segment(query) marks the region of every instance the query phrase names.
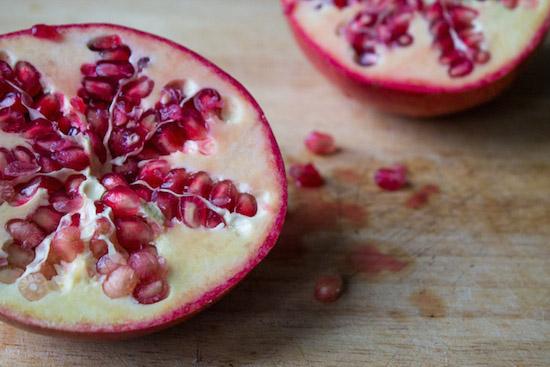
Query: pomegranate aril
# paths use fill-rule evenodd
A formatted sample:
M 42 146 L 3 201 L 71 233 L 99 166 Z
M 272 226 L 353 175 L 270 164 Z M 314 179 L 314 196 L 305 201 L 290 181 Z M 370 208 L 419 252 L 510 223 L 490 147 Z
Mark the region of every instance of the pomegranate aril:
M 57 211 L 61 213 L 72 213 L 78 211 L 82 206 L 83 202 L 83 198 L 78 195 L 72 195 L 68 196 L 63 193 L 57 193 L 50 198 L 50 202 L 52 203 L 53 208 Z
M 130 99 L 137 100 L 147 97 L 152 91 L 154 86 L 154 81 L 149 78 L 145 76 L 142 76 L 128 83 L 123 86 L 122 91 L 125 96 Z
M 168 173 L 170 168 L 168 162 L 164 160 L 154 160 L 148 162 L 142 167 L 138 176 L 138 179 L 147 182 L 151 187 L 156 188 L 160 186 L 163 182 Z
M 181 168 L 179 169 L 174 169 L 168 172 L 168 173 L 164 179 L 164 181 L 161 186 L 161 188 L 168 190 L 181 195 L 184 191 L 186 182 L 188 177 L 185 169 Z
M 61 96 L 54 94 L 47 94 L 41 98 L 38 104 L 37 110 L 44 115 L 47 119 L 51 120 L 55 120 L 60 117 L 61 113 Z
M 50 121 L 42 118 L 37 119 L 32 121 L 30 126 L 23 134 L 25 138 L 30 139 L 35 139 L 43 136 L 52 134 L 55 131 Z
M 381 188 L 388 191 L 395 191 L 400 189 L 407 185 L 407 170 L 405 166 L 397 165 L 399 166 L 381 168 L 377 170 L 375 174 L 374 179 L 377 185 Z
M 20 268 L 11 266 L 4 266 L 0 268 L 0 283 L 7 284 L 13 284 L 24 272 L 24 270 Z
M 207 116 L 208 115 L 214 114 L 219 116 L 223 107 L 223 101 L 220 95 L 216 90 L 210 88 L 206 88 L 199 91 L 193 98 L 193 102 L 196 109 L 203 114 Z
M 238 193 L 236 187 L 231 181 L 227 180 L 223 180 L 215 184 L 212 188 L 210 195 L 210 200 L 212 204 L 218 207 L 226 209 L 230 211 L 234 209 L 235 205 L 236 197 Z
M 111 78 L 118 79 L 128 78 L 133 75 L 135 70 L 131 63 L 124 61 L 98 61 L 95 71 L 98 76 Z
M 152 304 L 160 301 L 166 298 L 168 294 L 168 284 L 165 280 L 161 279 L 159 280 L 155 280 L 149 283 L 142 283 L 138 285 L 135 289 L 133 293 L 134 298 L 141 304 Z
M 108 245 L 106 241 L 100 239 L 96 239 L 92 238 L 90 241 L 89 247 L 91 252 L 96 259 L 100 258 L 108 253 Z
M 250 194 L 246 193 L 240 193 L 237 198 L 235 208 L 235 212 L 239 214 L 251 217 L 255 216 L 257 212 L 257 202 L 254 196 Z
M 112 255 L 104 255 L 100 258 L 96 264 L 96 269 L 99 274 L 108 275 L 122 265 L 126 265 L 126 261 L 119 253 Z
M 168 123 L 160 128 L 153 137 L 152 141 L 154 145 L 160 153 L 165 154 L 169 154 L 174 152 L 183 150 L 183 146 L 185 142 L 186 131 L 176 123 Z
M 326 155 L 334 153 L 337 149 L 335 145 L 334 139 L 331 135 L 317 131 L 313 131 L 307 136 L 305 140 L 305 144 L 308 150 L 313 153 L 319 155 Z
M 208 213 L 207 213 L 205 222 L 203 223 L 206 228 L 208 228 L 212 229 L 217 227 L 221 224 L 225 224 L 223 217 L 219 214 L 211 210 L 208 210 Z
M 40 74 L 33 65 L 28 62 L 24 61 L 20 61 L 16 63 L 14 70 L 15 78 L 19 83 L 22 89 L 26 92 L 32 97 L 36 96 L 42 92 L 42 86 L 40 82 L 41 75 Z
M 156 203 L 159 208 L 168 222 L 177 215 L 178 209 L 179 199 L 175 196 L 167 192 L 161 192 L 154 192 L 152 196 L 152 200 Z
M 29 218 L 47 233 L 51 233 L 56 230 L 62 217 L 62 215 L 51 207 L 43 206 L 38 208 Z
M 121 46 L 122 42 L 121 38 L 117 35 L 108 35 L 104 36 L 98 37 L 89 41 L 87 45 L 90 50 L 94 51 L 98 51 L 113 50 Z
M 184 94 L 183 90 L 184 86 L 184 80 L 175 80 L 170 82 L 164 86 L 160 93 L 160 104 L 165 105 L 173 104 L 178 105 L 184 98 Z
M 124 265 L 117 268 L 108 275 L 103 284 L 103 290 L 106 295 L 110 298 L 119 298 L 131 295 L 139 281 L 139 280 L 134 270 L 128 266 Z
M 112 189 L 118 186 L 128 186 L 128 185 L 123 176 L 119 174 L 115 173 L 108 173 L 101 178 L 101 182 L 104 187 L 108 190 Z
M 108 124 L 109 114 L 107 110 L 101 109 L 89 108 L 86 114 L 87 121 L 90 125 L 95 133 L 102 138 L 104 137 L 108 129 Z
M 132 184 L 131 187 L 136 193 L 139 197 L 148 202 L 152 200 L 153 191 L 147 187 L 143 185 L 137 184 Z
M 13 70 L 9 64 L 6 61 L 0 60 L 0 79 L 8 80 L 12 80 L 14 76 L 13 71 Z
M 23 248 L 16 244 L 12 243 L 5 249 L 8 255 L 7 258 L 7 262 L 12 266 L 25 269 L 35 258 L 35 254 L 33 250 Z
M 57 231 L 50 245 L 50 254 L 54 262 L 64 261 L 67 262 L 72 262 L 78 255 L 84 251 L 84 243 L 80 237 L 80 229 L 76 226 L 68 226 Z
M 115 89 L 109 81 L 103 78 L 96 78 L 88 77 L 84 79 L 83 84 L 85 90 L 91 97 L 96 98 L 103 101 L 111 101 L 113 98 L 115 93 Z
M 54 265 L 48 261 L 44 261 L 46 262 L 43 262 L 40 268 L 40 272 L 47 280 L 51 280 L 53 277 L 57 275 L 57 272 Z
M 208 209 L 205 203 L 200 199 L 196 197 L 183 197 L 180 199 L 179 210 L 179 217 L 183 222 L 185 224 L 191 228 L 197 228 L 206 223 L 208 213 Z
M 146 250 L 141 250 L 131 254 L 128 260 L 128 264 L 136 273 L 140 280 L 145 281 L 151 279 L 157 275 L 159 267 L 157 256 Z
M 175 103 L 159 108 L 158 112 L 160 120 L 161 121 L 177 121 L 182 120 L 183 116 L 182 110 L 179 104 Z
M 23 176 L 28 176 L 38 172 L 40 168 L 38 164 L 34 162 L 34 163 L 18 161 L 15 161 L 10 163 L 4 168 L 3 172 L 4 176 L 12 177 Z
M 41 273 L 33 273 L 27 275 L 19 280 L 18 287 L 21 294 L 29 301 L 37 301 L 41 299 L 46 296 L 49 291 L 48 281 L 45 276 Z
M 102 198 L 103 203 L 111 208 L 115 216 L 120 217 L 136 216 L 141 208 L 141 198 L 129 187 L 119 185 L 107 191 Z
M 91 63 L 81 64 L 80 70 L 83 75 L 89 77 L 95 77 L 97 76 L 96 71 L 96 64 Z
M 458 59 L 452 62 L 451 61 L 450 67 L 448 72 L 450 76 L 454 78 L 458 77 L 462 77 L 467 75 L 471 73 L 474 67 L 473 63 L 469 60 L 464 58 L 465 59 Z
M 124 45 L 120 46 L 111 50 L 107 50 L 101 51 L 100 55 L 103 60 L 105 60 L 128 61 L 131 55 L 131 51 L 129 47 Z
M 67 193 L 72 194 L 77 194 L 79 193 L 79 189 L 81 185 L 85 180 L 86 182 L 86 176 L 85 176 L 81 174 L 76 174 L 78 175 L 72 175 L 68 177 L 65 183 L 65 188 Z
M 45 39 L 53 41 L 56 41 L 61 39 L 61 35 L 58 30 L 57 27 L 43 24 L 35 24 L 31 29 L 32 35 L 38 38 Z
M 309 163 L 304 165 L 300 164 L 295 164 L 291 166 L 289 172 L 291 177 L 293 177 L 297 185 L 302 187 L 309 188 L 314 188 L 322 186 L 324 184 L 324 180 L 319 173 L 313 164 Z
M 88 156 L 84 150 L 80 148 L 70 148 L 65 150 L 60 151 L 52 153 L 52 158 L 58 162 L 61 166 L 79 171 L 84 169 L 89 166 L 90 162 Z
M 102 138 L 92 131 L 86 131 L 86 134 L 90 140 L 90 144 L 96 156 L 100 163 L 105 163 L 107 158 L 107 151 L 103 143 Z
M 113 172 L 117 173 L 121 175 L 129 182 L 133 181 L 136 179 L 138 172 L 138 164 L 136 159 L 132 157 L 128 157 L 124 163 L 122 165 L 118 166 L 113 165 Z
M 139 217 L 134 217 L 132 218 L 116 218 L 115 222 L 117 238 L 120 245 L 129 251 L 135 251 L 148 244 L 154 240 L 154 233 L 152 228 L 146 221 Z
M 197 141 L 206 139 L 208 136 L 208 129 L 206 123 L 201 114 L 197 110 L 193 109 L 183 109 L 183 115 L 181 125 L 185 131 L 185 135 L 187 139 Z
M 202 197 L 208 197 L 212 189 L 213 182 L 207 173 L 202 171 L 199 171 L 189 176 L 187 192 L 198 195 Z
M 334 276 L 325 276 L 318 279 L 315 286 L 314 297 L 319 301 L 325 303 L 330 303 L 335 301 L 341 296 L 343 289 L 343 281 L 342 276 L 336 275 Z
M 14 240 L 21 244 L 21 247 L 25 249 L 33 249 L 41 243 L 45 237 L 45 233 L 36 224 L 26 220 L 18 219 L 13 219 L 8 221 L 6 225 L 6 230 Z
M 41 172 L 46 173 L 54 172 L 59 170 L 62 168 L 60 164 L 53 160 L 49 158 L 41 156 L 39 159 L 39 164 L 41 168 Z
M 112 132 L 109 142 L 109 146 L 112 154 L 117 157 L 122 156 L 134 152 L 143 146 L 144 140 L 144 136 L 134 129 L 127 129 L 123 128 L 121 129 L 117 129 Z

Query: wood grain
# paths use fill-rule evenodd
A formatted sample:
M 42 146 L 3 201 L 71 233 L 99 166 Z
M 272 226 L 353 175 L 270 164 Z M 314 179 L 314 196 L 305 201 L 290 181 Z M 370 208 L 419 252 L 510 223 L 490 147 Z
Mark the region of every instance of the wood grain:
M 303 192 L 291 187 L 291 208 L 283 236 L 277 248 L 242 284 L 215 306 L 186 323 L 153 336 L 117 343 L 84 343 L 35 335 L 0 325 L 0 366 L 9 366 L 351 366 L 487 366 L 542 367 L 550 365 L 550 69 L 550 44 L 534 59 L 514 88 L 495 102 L 471 112 L 452 117 L 422 121 L 408 120 L 380 114 L 341 95 L 307 63 L 292 41 L 276 1 L 258 0 L 133 1 L 113 0 L 104 3 L 83 1 L 0 1 L 0 33 L 40 23 L 108 21 L 140 28 L 177 40 L 213 60 L 246 85 L 264 107 L 288 162 L 315 161 L 329 182 L 323 190 Z M 411 187 L 399 193 L 380 193 L 371 180 L 375 168 L 395 162 L 405 163 L 411 171 Z M 326 306 L 315 301 L 312 295 L 317 277 L 336 271 L 346 275 L 346 292 L 338 302 Z M 343 150 L 329 158 L 315 158 L 305 153 L 301 139 L 313 128 L 333 133 Z M 407 265 L 398 270 L 358 271 L 357 266 L 350 266 L 350 256 L 366 246 Z M 406 209 L 403 204 L 412 191 L 429 182 L 442 188 L 421 210 Z

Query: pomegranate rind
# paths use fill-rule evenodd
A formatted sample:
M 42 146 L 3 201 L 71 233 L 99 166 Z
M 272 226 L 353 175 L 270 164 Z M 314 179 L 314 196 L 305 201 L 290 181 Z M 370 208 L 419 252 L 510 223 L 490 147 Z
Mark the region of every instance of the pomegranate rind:
M 389 79 L 385 80 L 352 70 L 321 43 L 310 35 L 296 16 L 297 0 L 281 0 L 284 13 L 294 37 L 303 52 L 313 65 L 329 80 L 342 90 L 344 94 L 358 100 L 363 103 L 374 106 L 381 110 L 394 114 L 415 117 L 431 117 L 450 114 L 469 109 L 490 101 L 501 94 L 517 77 L 522 65 L 529 59 L 542 44 L 550 28 L 550 12 L 546 17 L 529 42 L 523 50 L 518 50 L 517 56 L 492 73 L 485 75 L 480 79 L 468 83 L 452 86 L 426 85 Z
M 68 336 L 87 339 L 120 339 L 148 334 L 168 327 L 187 319 L 218 300 L 244 278 L 269 252 L 274 246 L 283 226 L 287 207 L 287 183 L 284 165 L 280 150 L 265 115 L 250 93 L 236 80 L 211 62 L 185 47 L 167 39 L 138 30 L 122 26 L 103 23 L 89 23 L 85 24 L 71 24 L 54 26 L 62 35 L 64 30 L 73 30 L 84 31 L 89 29 L 100 28 L 107 32 L 125 32 L 154 41 L 174 49 L 182 53 L 182 57 L 190 58 L 196 61 L 222 81 L 226 83 L 234 89 L 242 100 L 255 111 L 257 122 L 262 126 L 262 133 L 268 147 L 270 159 L 270 164 L 276 178 L 278 205 L 270 226 L 254 254 L 248 254 L 246 263 L 222 283 L 210 288 L 200 296 L 191 301 L 180 304 L 159 315 L 141 320 L 132 320 L 111 325 L 98 325 L 88 322 L 68 324 L 60 323 L 53 323 L 48 320 L 37 318 L 9 307 L 0 306 L 0 319 L 21 328 L 48 335 Z M 0 35 L 0 39 L 13 38 L 32 35 L 31 28 L 6 34 Z

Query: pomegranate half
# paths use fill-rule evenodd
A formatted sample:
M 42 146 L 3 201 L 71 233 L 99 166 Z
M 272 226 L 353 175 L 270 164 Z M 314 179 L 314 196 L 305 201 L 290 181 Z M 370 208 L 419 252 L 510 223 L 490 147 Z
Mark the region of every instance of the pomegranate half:
M 199 55 L 171 41 L 130 28 L 106 24 L 77 24 L 56 26 L 37 25 L 31 29 L 0 35 L 0 317 L 17 325 L 48 333 L 117 338 L 152 332 L 186 318 L 215 301 L 239 281 L 269 252 L 279 235 L 286 210 L 286 177 L 280 152 L 266 118 L 253 98 L 238 82 Z
M 349 95 L 393 113 L 414 116 L 433 116 L 460 111 L 490 100 L 503 91 L 513 80 L 521 63 L 540 45 L 550 25 L 550 0 L 282 0 L 284 11 L 299 44 L 315 65 Z

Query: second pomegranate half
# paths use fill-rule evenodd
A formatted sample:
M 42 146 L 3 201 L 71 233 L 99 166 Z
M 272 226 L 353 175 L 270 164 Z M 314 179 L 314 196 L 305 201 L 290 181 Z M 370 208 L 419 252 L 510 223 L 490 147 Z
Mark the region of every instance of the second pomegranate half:
M 17 325 L 44 332 L 84 336 L 117 338 L 147 333 L 175 323 L 211 304 L 239 281 L 270 251 L 280 232 L 286 209 L 286 180 L 281 154 L 263 113 L 249 93 L 235 80 L 200 56 L 168 40 L 126 27 L 102 24 L 85 24 L 58 26 L 41 26 L 0 36 L 0 317 Z

